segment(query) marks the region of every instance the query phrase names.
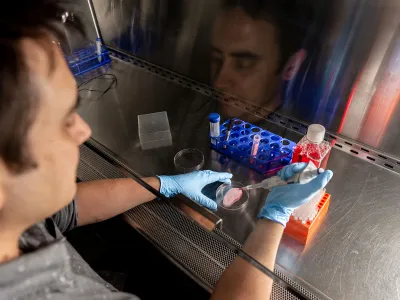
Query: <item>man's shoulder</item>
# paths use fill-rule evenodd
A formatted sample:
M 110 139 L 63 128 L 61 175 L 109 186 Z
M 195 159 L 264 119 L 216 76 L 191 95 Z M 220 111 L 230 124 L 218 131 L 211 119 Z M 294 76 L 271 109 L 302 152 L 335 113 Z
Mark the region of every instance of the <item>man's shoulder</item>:
M 78 223 L 78 219 L 76 203 L 75 199 L 73 199 L 70 203 L 52 216 L 51 218 L 58 229 L 63 233 L 67 232 L 77 227 Z
M 75 200 L 73 201 L 52 216 L 43 221 L 33 225 L 24 232 L 21 236 L 19 240 L 19 244 L 20 248 L 23 252 L 31 252 L 37 249 L 55 241 L 63 238 L 63 233 L 73 229 L 77 226 L 77 212 Z
M 53 242 L 58 239 L 60 239 L 64 236 L 62 234 L 55 224 L 52 218 L 49 218 L 32 226 L 25 231 L 21 236 L 19 240 L 19 244 L 20 248 L 23 252 L 30 252 L 35 250 L 48 244 Z
M 57 240 L 30 253 L 24 254 L 12 261 L 6 264 L 0 264 L 0 299 L 45 299 L 49 298 L 56 299 L 97 299 L 120 300 L 129 299 L 134 300 L 139 299 L 132 295 L 117 292 L 114 288 L 110 288 L 78 255 L 70 251 L 75 251 L 72 247 L 65 239 Z M 74 266 L 73 263 L 78 263 L 81 262 L 78 266 Z M 41 224 L 36 225 L 40 230 Z

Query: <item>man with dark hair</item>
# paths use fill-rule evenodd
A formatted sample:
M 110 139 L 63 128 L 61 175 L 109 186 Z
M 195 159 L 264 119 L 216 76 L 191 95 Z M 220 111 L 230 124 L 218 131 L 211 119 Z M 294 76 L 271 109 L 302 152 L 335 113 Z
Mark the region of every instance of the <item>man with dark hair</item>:
M 61 6 L 52 0 L 27 0 L 10 2 L 7 8 L 0 13 L 1 32 L 0 37 L 0 124 L 1 128 L 0 143 L 0 299 L 136 299 L 135 296 L 119 292 L 95 273 L 64 238 L 62 234 L 78 226 L 93 223 L 113 217 L 137 205 L 154 199 L 154 195 L 131 179 L 117 179 L 87 182 L 76 185 L 75 181 L 79 155 L 79 147 L 91 134 L 90 129 L 75 111 L 78 104 L 76 83 L 66 63 L 57 41 L 63 39 L 61 17 L 65 15 Z M 268 195 L 267 203 L 261 212 L 259 224 L 243 248 L 268 267 L 272 268 L 282 232 L 292 210 L 309 199 L 330 180 L 331 173 L 326 171 L 308 184 L 277 188 Z M 223 276 L 214 293 L 215 299 L 243 299 L 243 295 L 250 295 L 255 299 L 268 297 L 272 281 L 251 266 L 238 258 Z M 229 182 L 232 174 L 207 171 L 200 171 L 182 175 L 164 176 L 142 179 L 168 198 L 180 193 L 211 209 L 216 209 L 216 204 L 200 192 L 204 186 L 217 181 Z M 303 165 L 292 165 L 281 173 L 282 179 L 304 169 Z M 75 20 L 75 27 L 79 29 L 79 22 Z
M 267 1 L 251 0 L 247 1 L 229 0 L 224 2 L 215 22 L 212 33 L 212 79 L 214 87 L 249 103 L 254 105 L 263 107 L 271 111 L 278 109 L 281 103 L 278 95 L 281 69 L 286 57 L 282 43 L 282 26 L 274 15 L 276 11 Z M 244 113 L 234 107 L 224 106 L 224 112 L 231 117 L 240 117 Z

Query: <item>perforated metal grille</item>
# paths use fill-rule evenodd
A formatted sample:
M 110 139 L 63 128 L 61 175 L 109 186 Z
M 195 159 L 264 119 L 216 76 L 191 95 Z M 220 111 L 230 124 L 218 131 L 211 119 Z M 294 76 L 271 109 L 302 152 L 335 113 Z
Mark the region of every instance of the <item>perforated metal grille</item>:
M 189 240 L 194 244 L 196 249 L 204 256 L 213 261 L 219 267 L 223 269 L 227 267 L 231 262 L 234 255 L 232 251 L 224 244 L 218 241 L 205 230 L 188 218 L 178 212 L 172 207 L 166 203 L 161 201 L 155 201 L 147 204 L 146 208 L 154 214 L 167 226 L 174 230 L 176 235 L 179 235 L 181 239 Z M 137 218 L 138 212 L 134 208 L 129 215 L 134 220 L 142 223 L 143 220 Z M 218 247 L 211 247 L 215 242 Z M 143 221 L 147 222 L 147 219 Z
M 270 299 L 277 300 L 288 300 L 299 299 L 299 298 L 293 295 L 285 289 L 282 287 L 276 284 L 274 284 L 272 290 Z
M 198 280 L 201 285 L 212 289 L 227 266 L 232 262 L 236 255 L 231 249 L 192 220 L 180 213 L 167 202 L 159 200 L 141 205 L 125 213 L 138 230 L 170 256 L 179 266 L 192 274 Z M 83 144 L 80 149 L 81 157 L 78 169 L 78 178 L 83 181 L 108 178 L 126 177 L 122 171 Z M 275 300 L 282 299 L 299 299 L 281 286 L 274 284 L 271 299 Z M 276 274 L 291 285 L 299 289 L 311 299 L 318 300 L 318 298 L 284 275 L 279 270 L 275 270 Z M 215 233 L 237 247 L 242 247 L 239 243 L 216 228 Z
M 163 220 L 153 212 L 143 207 L 139 207 L 127 213 L 130 218 L 143 230 L 145 228 L 146 233 L 150 235 L 152 239 L 175 259 L 185 266 L 185 268 L 191 271 L 211 288 L 215 285 L 220 275 L 225 268 L 215 259 L 210 255 L 200 246 L 196 244 L 187 236 L 187 232 L 184 232 L 185 229 L 178 228 L 183 232 L 177 232 L 178 229 Z M 153 206 L 157 206 L 162 203 L 155 202 Z
M 293 287 L 297 288 L 299 290 L 305 295 L 309 297 L 310 299 L 315 300 L 320 300 L 320 298 L 309 291 L 299 284 L 283 274 L 283 273 L 276 269 L 275 268 L 274 272 L 278 277 L 282 279 Z M 276 284 L 274 284 L 275 288 L 272 291 L 271 299 L 295 299 L 299 299 L 298 298 L 294 296 L 289 292 L 287 290 Z M 280 295 L 284 296 L 282 297 L 284 298 L 277 297 Z M 273 296 L 276 294 L 275 298 Z M 323 298 L 327 298 L 326 296 Z
M 122 178 L 127 176 L 115 166 L 108 162 L 84 145 L 80 145 L 80 162 L 78 166 L 78 178 L 83 181 L 93 180 L 97 179 L 114 178 Z

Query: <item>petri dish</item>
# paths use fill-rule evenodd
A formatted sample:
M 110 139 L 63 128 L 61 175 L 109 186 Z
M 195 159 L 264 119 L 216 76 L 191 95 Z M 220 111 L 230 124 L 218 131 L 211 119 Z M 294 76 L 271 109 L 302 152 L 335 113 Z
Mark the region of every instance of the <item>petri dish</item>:
M 203 167 L 204 163 L 204 156 L 202 152 L 196 149 L 188 148 L 180 151 L 175 155 L 174 160 L 174 164 L 177 172 L 182 173 L 188 173 L 194 171 L 199 170 Z
M 216 202 L 218 206 L 225 210 L 228 210 L 232 211 L 236 210 L 240 210 L 246 207 L 248 203 L 249 198 L 249 194 L 247 190 L 242 190 L 242 194 L 238 200 L 233 203 L 233 204 L 228 206 L 224 205 L 224 199 L 226 195 L 230 190 L 244 187 L 244 185 L 240 183 L 236 182 L 232 182 L 231 184 L 227 184 L 225 183 L 219 186 L 216 193 Z

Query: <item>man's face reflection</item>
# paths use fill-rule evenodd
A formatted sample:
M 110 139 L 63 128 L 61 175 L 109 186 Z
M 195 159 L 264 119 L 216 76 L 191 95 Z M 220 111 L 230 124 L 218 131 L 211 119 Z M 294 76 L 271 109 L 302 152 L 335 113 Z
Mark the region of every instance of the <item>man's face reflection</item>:
M 239 8 L 233 8 L 231 9 L 222 11 L 218 16 L 213 27 L 212 38 L 212 76 L 214 87 L 227 93 L 237 97 L 249 103 L 269 109 L 274 110 L 277 106 L 275 97 L 277 93 L 278 74 L 280 51 L 279 49 L 277 28 L 274 25 L 263 19 L 254 19 Z M 228 117 L 240 117 L 244 112 L 229 106 L 224 106 L 221 111 Z

